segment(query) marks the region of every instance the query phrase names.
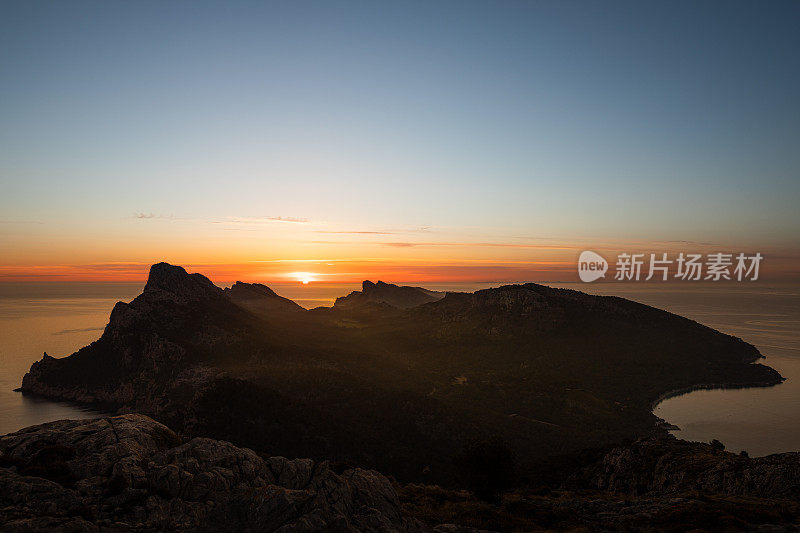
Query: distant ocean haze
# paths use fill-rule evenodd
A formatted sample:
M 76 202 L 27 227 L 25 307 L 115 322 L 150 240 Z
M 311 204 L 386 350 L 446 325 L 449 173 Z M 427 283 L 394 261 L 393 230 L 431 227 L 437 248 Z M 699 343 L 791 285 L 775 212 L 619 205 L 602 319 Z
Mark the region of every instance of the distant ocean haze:
M 687 284 L 667 283 L 555 283 L 549 285 L 598 294 L 620 296 L 679 314 L 754 344 L 767 358 L 764 363 L 778 370 L 788 381 L 775 387 L 737 390 L 702 390 L 665 400 L 656 407 L 655 414 L 682 429 L 674 433 L 684 439 L 708 441 L 716 437 L 734 451 L 747 450 L 752 456 L 800 449 L 800 284 L 769 285 L 756 283 Z M 0 283 L 0 434 L 55 419 L 100 416 L 96 412 L 76 406 L 30 398 L 14 392 L 32 363 L 42 358 L 43 351 L 55 357 L 63 357 L 99 338 L 115 303 L 134 299 L 141 291 L 144 283 Z M 360 284 L 283 282 L 267 284 L 275 291 L 307 308 L 332 305 L 335 298 L 360 289 Z M 441 291 L 472 291 L 506 284 L 505 283 L 419 283 L 415 285 Z

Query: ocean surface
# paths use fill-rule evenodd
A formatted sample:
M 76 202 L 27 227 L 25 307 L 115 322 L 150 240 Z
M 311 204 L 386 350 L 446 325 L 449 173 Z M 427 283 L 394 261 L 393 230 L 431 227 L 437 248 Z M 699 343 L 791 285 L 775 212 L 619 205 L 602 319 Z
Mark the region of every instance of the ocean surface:
M 717 438 L 733 451 L 747 450 L 753 456 L 788 451 L 800 451 L 800 285 L 771 285 L 750 282 L 717 284 L 645 283 L 551 284 L 597 294 L 621 296 L 685 316 L 754 344 L 767 358 L 762 362 L 778 370 L 788 381 L 775 387 L 731 390 L 701 390 L 665 400 L 654 409 L 656 415 L 679 427 L 674 433 L 683 439 L 705 441 Z M 65 356 L 98 338 L 107 322 L 111 310 L 117 301 L 129 301 L 141 292 L 143 283 L 0 283 L 0 435 L 31 425 L 59 419 L 103 416 L 97 412 L 73 405 L 30 398 L 14 391 L 31 364 L 42 357 L 43 351 L 54 357 Z M 359 284 L 287 283 L 269 284 L 274 290 L 308 308 L 331 304 L 335 298 L 360 288 Z M 497 283 L 445 284 L 421 284 L 434 290 L 469 291 L 501 285 Z
M 772 285 L 750 282 L 723 284 L 633 284 L 568 285 L 586 292 L 621 296 L 687 317 L 725 333 L 739 337 L 756 346 L 766 359 L 759 361 L 779 371 L 786 381 L 775 387 L 719 390 L 699 390 L 661 401 L 653 411 L 656 415 L 681 429 L 671 432 L 682 439 L 707 442 L 717 438 L 735 453 L 745 450 L 752 456 L 800 450 L 800 285 L 792 284 Z

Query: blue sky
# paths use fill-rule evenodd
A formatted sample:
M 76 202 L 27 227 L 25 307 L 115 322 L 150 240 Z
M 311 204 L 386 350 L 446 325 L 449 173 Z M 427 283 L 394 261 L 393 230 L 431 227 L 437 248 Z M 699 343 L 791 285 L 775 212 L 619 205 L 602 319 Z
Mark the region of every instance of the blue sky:
M 516 242 L 520 239 L 599 240 L 671 240 L 776 246 L 796 250 L 800 225 L 800 4 L 793 2 L 405 2 L 391 5 L 363 2 L 4 2 L 0 8 L 0 219 L 0 242 L 12 251 L 9 263 L 125 259 L 105 245 L 116 237 L 132 241 L 130 260 L 144 259 L 148 241 L 175 248 L 194 241 L 199 249 L 211 223 L 245 217 L 292 217 L 344 231 L 429 228 L 424 240 Z M 289 224 L 259 227 L 261 243 L 309 239 Z M 258 253 L 233 247 L 230 254 L 255 258 Z M 52 253 L 55 241 L 73 243 Z M 283 254 L 303 255 L 284 243 Z M 361 242 L 342 236 L 351 249 Z

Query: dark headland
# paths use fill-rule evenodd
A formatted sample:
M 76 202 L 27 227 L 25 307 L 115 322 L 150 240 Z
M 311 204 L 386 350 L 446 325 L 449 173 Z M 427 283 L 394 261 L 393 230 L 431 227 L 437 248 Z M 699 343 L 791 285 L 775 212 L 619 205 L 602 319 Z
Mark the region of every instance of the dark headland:
M 469 293 L 438 293 L 419 288 L 364 282 L 363 290 L 337 300 L 333 307 L 305 310 L 264 286 L 238 282 L 230 289 L 219 289 L 204 276 L 164 263 L 153 265 L 143 293 L 129 303 L 117 303 L 101 338 L 66 358 L 43 357 L 23 378 L 22 392 L 99 406 L 134 416 L 69 426 L 59 422 L 23 431 L 0 440 L 0 493 L 6 501 L 11 486 L 40 490 L 21 478 L 52 467 L 69 478 L 60 485 L 79 499 L 88 455 L 103 453 L 101 443 L 90 449 L 66 442 L 50 463 L 33 467 L 45 442 L 63 443 L 62 432 L 92 434 L 124 426 L 127 437 L 151 443 L 135 453 L 157 455 L 156 466 L 94 478 L 91 483 L 108 483 L 103 498 L 141 498 L 108 504 L 122 509 L 118 517 L 100 505 L 81 517 L 86 524 L 138 523 L 152 528 L 161 515 L 135 509 L 157 509 L 159 502 L 147 498 L 177 498 L 186 505 L 202 490 L 178 480 L 164 489 L 159 468 L 190 472 L 194 480 L 214 463 L 184 464 L 192 454 L 242 454 L 250 454 L 248 472 L 232 471 L 263 500 L 239 504 L 242 528 L 252 527 L 249 514 L 289 503 L 263 502 L 269 486 L 307 490 L 321 498 L 316 525 L 343 524 L 355 530 L 414 529 L 449 522 L 499 529 L 573 528 L 615 529 L 656 514 L 684 508 L 684 514 L 666 516 L 665 523 L 696 525 L 697 516 L 727 515 L 735 526 L 798 520 L 798 454 L 756 459 L 730 454 L 715 446 L 680 441 L 668 435 L 650 410 L 654 402 L 671 392 L 712 384 L 731 387 L 770 386 L 783 380 L 776 371 L 757 362 L 762 356 L 754 346 L 685 318 L 622 298 L 597 296 L 535 284 L 511 285 Z M 263 465 L 277 457 L 306 458 L 313 468 L 300 489 Z M 204 486 L 206 500 L 184 519 L 190 530 L 201 516 L 217 517 L 231 500 L 222 498 L 214 511 L 205 502 L 223 497 Z M 350 494 L 350 507 L 333 509 L 319 493 L 318 477 Z M 362 516 L 371 498 L 389 490 L 371 522 Z M 313 505 L 286 514 L 289 526 L 315 510 Z M 700 490 L 718 499 L 693 503 L 685 494 Z M 595 491 L 596 510 L 587 509 L 585 490 Z M 20 446 L 21 434 L 44 443 Z M 666 493 L 677 499 L 669 509 L 660 503 Z M 616 493 L 629 495 L 624 504 L 616 500 Z M 750 498 L 737 507 L 730 498 Z M 443 501 L 452 515 L 442 516 Z

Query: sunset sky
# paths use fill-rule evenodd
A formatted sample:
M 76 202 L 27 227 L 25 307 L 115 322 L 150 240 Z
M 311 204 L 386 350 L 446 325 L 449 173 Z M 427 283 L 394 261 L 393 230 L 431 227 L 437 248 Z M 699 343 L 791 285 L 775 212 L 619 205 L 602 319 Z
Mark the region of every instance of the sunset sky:
M 612 255 L 621 252 L 762 252 L 765 272 L 774 278 L 800 280 L 800 2 L 398 2 L 159 2 L 133 1 L 63 2 L 11 1 L 0 4 L 0 280 L 141 280 L 151 263 L 166 260 L 206 273 L 215 281 L 300 279 L 303 271 L 314 281 L 348 281 L 379 277 L 388 281 L 521 281 L 574 280 L 577 255 L 585 248 Z

